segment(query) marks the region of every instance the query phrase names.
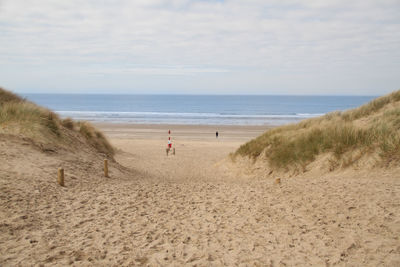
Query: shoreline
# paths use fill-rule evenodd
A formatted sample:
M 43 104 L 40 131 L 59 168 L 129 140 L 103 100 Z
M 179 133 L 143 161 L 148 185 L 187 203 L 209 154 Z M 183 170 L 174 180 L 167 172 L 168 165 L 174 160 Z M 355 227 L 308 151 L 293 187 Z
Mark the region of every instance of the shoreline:
M 176 139 L 204 141 L 219 140 L 239 141 L 246 142 L 260 135 L 266 131 L 274 127 L 270 125 L 259 126 L 251 125 L 197 125 L 175 124 L 143 124 L 117 123 L 91 122 L 108 137 L 112 139 L 160 139 L 164 140 L 168 135 L 168 130 L 171 130 L 171 136 Z M 219 134 L 218 140 L 215 136 L 217 130 Z

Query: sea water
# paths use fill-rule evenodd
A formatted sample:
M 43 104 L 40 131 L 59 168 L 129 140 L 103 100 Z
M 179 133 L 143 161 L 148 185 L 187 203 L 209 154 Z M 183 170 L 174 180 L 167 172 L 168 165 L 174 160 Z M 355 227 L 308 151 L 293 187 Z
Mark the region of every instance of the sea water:
M 280 125 L 295 122 L 304 119 L 319 116 L 334 111 L 342 111 L 359 106 L 375 98 L 374 96 L 299 96 L 255 95 L 134 95 L 68 94 L 23 94 L 27 99 L 51 109 L 63 117 L 70 117 L 77 120 L 82 120 L 102 122 L 146 124 L 182 124 L 205 125 Z

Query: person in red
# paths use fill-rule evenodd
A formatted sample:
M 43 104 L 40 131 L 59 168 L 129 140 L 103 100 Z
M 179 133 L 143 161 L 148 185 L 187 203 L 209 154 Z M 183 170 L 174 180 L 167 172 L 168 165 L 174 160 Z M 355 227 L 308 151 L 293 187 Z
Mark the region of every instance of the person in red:
M 168 148 L 171 148 L 172 147 L 172 143 L 170 138 L 169 136 L 168 143 Z
M 168 133 L 169 134 L 172 132 L 169 130 Z

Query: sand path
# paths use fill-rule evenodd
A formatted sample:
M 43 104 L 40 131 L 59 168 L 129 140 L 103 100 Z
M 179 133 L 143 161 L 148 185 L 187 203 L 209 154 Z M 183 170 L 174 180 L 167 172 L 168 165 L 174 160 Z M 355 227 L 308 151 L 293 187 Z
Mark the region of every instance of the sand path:
M 175 137 L 177 152 L 175 156 L 165 156 L 165 142 L 154 137 L 135 140 L 122 136 L 108 133 L 113 144 L 120 149 L 116 159 L 124 165 L 133 168 L 137 171 L 136 175 L 121 178 L 111 165 L 111 179 L 95 178 L 89 182 L 73 184 L 64 188 L 48 186 L 46 181 L 37 191 L 13 184 L 13 178 L 20 182 L 31 177 L 22 171 L 1 168 L 1 207 L 0 264 L 5 265 L 21 265 L 40 264 L 52 266 L 69 264 L 107 266 L 147 265 L 152 266 L 184 265 L 193 266 L 251 266 L 299 266 L 306 265 L 395 266 L 400 264 L 400 218 L 399 213 L 400 193 L 400 179 L 393 172 L 359 173 L 358 177 L 351 177 L 351 173 L 340 173 L 319 177 L 300 177 L 283 180 L 281 186 L 274 185 L 272 180 L 236 178 L 230 176 L 216 164 L 242 142 L 236 138 L 196 140 L 187 136 Z

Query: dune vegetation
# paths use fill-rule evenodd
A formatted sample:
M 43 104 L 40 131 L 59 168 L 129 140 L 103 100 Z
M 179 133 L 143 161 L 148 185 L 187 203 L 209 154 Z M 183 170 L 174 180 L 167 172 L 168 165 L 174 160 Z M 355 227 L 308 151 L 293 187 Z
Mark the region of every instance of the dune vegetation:
M 57 146 L 64 147 L 68 147 L 78 139 L 83 140 L 88 144 L 99 152 L 111 157 L 113 156 L 114 150 L 104 135 L 88 122 L 76 122 L 69 118 L 65 119 L 61 119 L 58 115 L 50 110 L 39 106 L 16 95 L 4 89 L 0 88 L 0 133 L 16 135 L 28 138 L 37 143 L 50 143 Z
M 352 165 L 364 157 L 376 154 L 382 164 L 392 164 L 400 161 L 400 89 L 388 95 L 376 99 L 358 108 L 342 112 L 335 112 L 327 114 L 321 117 L 305 120 L 299 123 L 275 128 L 268 131 L 262 135 L 241 146 L 233 155 L 234 158 L 238 156 L 249 157 L 256 160 L 262 157 L 267 160 L 270 168 L 287 170 L 295 168 L 304 170 L 306 166 L 316 160 L 318 156 L 326 153 L 330 153 L 331 170 L 340 167 L 346 167 Z

